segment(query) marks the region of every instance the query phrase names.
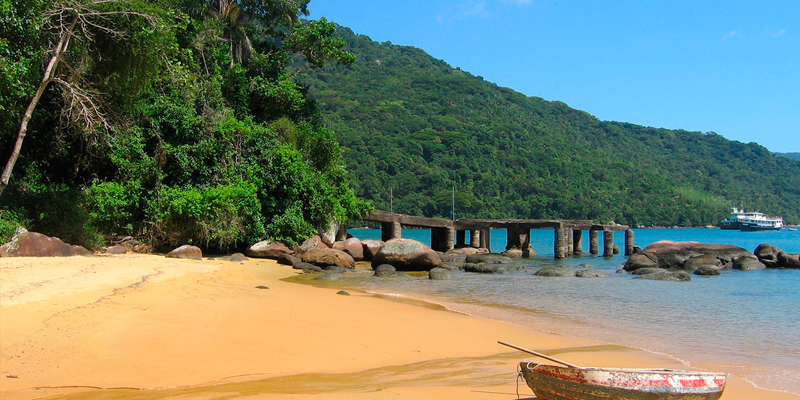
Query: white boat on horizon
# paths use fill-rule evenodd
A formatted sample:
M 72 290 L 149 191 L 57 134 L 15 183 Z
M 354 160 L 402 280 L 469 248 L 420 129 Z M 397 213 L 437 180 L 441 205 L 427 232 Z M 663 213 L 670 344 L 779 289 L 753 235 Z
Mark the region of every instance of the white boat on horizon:
M 765 231 L 778 230 L 782 229 L 784 225 L 782 217 L 772 217 L 760 212 L 746 212 L 744 209 L 732 208 L 732 215 L 727 219 L 720 222 L 719 227 L 725 230 L 756 231 Z

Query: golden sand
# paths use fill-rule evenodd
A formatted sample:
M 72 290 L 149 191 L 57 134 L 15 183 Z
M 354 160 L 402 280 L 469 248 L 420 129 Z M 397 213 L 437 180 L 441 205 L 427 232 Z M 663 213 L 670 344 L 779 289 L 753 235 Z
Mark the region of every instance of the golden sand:
M 111 399 L 295 399 L 517 399 L 516 363 L 529 356 L 498 345 L 497 339 L 518 344 L 582 365 L 626 367 L 686 368 L 674 360 L 641 351 L 530 330 L 504 323 L 458 314 L 435 307 L 421 307 L 354 292 L 349 296 L 336 295 L 336 290 L 284 282 L 298 272 L 269 260 L 251 260 L 241 263 L 217 260 L 185 261 L 154 255 L 128 255 L 103 257 L 35 258 L 0 259 L 0 398 L 7 399 L 61 398 L 66 399 L 106 398 Z M 731 378 L 722 399 L 800 399 L 796 396 L 757 389 L 742 379 Z M 523 398 L 534 398 L 532 393 L 522 382 L 518 389 Z

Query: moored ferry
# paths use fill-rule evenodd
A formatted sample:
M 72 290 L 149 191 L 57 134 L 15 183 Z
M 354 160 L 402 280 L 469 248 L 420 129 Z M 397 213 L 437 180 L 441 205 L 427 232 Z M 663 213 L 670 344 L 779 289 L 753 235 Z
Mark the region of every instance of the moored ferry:
M 771 217 L 759 212 L 746 212 L 733 207 L 732 215 L 726 220 L 721 221 L 720 226 L 721 229 L 737 229 L 741 231 L 763 231 L 780 230 L 784 226 L 782 217 Z

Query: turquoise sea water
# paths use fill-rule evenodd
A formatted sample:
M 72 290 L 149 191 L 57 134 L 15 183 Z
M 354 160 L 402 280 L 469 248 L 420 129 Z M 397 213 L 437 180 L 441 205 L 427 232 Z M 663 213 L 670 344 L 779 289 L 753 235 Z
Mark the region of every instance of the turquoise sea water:
M 374 293 L 398 295 L 439 303 L 455 311 L 509 322 L 536 329 L 630 346 L 670 355 L 687 363 L 688 367 L 724 372 L 750 380 L 761 387 L 800 394 L 800 270 L 724 271 L 721 276 L 707 277 L 693 276 L 691 282 L 665 282 L 634 279 L 629 275 L 614 273 L 627 257 L 619 256 L 607 258 L 584 255 L 560 260 L 553 260 L 553 230 L 533 230 L 531 240 L 538 257 L 518 261 L 527 267 L 525 272 L 496 275 L 456 273 L 450 281 L 431 281 L 425 278 L 379 279 L 366 276 L 348 280 L 347 285 Z M 790 253 L 800 253 L 800 231 L 756 232 L 723 231 L 718 229 L 635 229 L 635 244 L 642 247 L 659 240 L 694 241 L 737 245 L 751 251 L 760 243 L 771 243 Z M 575 266 L 586 264 L 612 274 L 607 278 L 542 278 L 533 274 L 542 266 L 553 264 Z M 506 230 L 493 230 L 491 244 L 493 252 L 503 252 L 506 242 Z M 402 236 L 430 244 L 430 230 L 410 229 L 402 232 Z M 349 232 L 360 239 L 380 239 L 380 229 L 356 229 Z M 615 234 L 615 243 L 624 249 L 624 234 Z M 583 248 L 588 250 L 588 234 L 584 234 Z M 527 347 L 536 348 L 536 343 L 528 343 Z

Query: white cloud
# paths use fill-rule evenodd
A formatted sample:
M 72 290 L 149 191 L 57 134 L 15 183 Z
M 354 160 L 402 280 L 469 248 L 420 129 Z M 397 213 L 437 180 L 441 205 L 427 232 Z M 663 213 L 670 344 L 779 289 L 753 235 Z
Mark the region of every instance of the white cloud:
M 736 38 L 741 38 L 743 37 L 739 31 L 735 30 L 731 30 L 723 36 L 722 39 L 725 40 Z
M 454 21 L 475 18 L 487 18 L 491 15 L 486 2 L 482 1 L 477 2 L 472 1 L 460 4 L 453 8 L 437 16 L 437 21 L 440 23 L 449 23 Z
M 788 30 L 785 28 L 775 32 L 769 32 L 770 35 L 774 38 L 778 38 L 784 36 Z

